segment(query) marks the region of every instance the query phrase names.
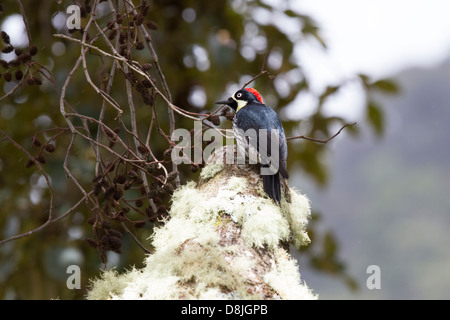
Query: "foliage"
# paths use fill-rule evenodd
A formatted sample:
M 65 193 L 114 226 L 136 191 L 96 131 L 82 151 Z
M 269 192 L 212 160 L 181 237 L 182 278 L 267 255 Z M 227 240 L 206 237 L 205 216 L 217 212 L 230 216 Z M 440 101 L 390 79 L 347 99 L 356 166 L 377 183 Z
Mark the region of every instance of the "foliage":
M 175 128 L 193 128 L 194 121 L 202 120 L 203 128 L 230 129 L 231 110 L 215 111 L 214 101 L 250 81 L 262 93 L 265 100 L 279 112 L 293 101 L 298 94 L 309 91 L 308 80 L 293 57 L 295 45 L 302 41 L 316 41 L 325 47 L 319 28 L 311 18 L 286 8 L 273 7 L 264 1 L 180 1 L 176 0 L 134 1 L 74 1 L 81 9 L 81 30 L 67 30 L 65 11 L 72 1 L 43 2 L 37 11 L 33 3 L 16 0 L 1 5 L 2 29 L 8 19 L 19 13 L 25 24 L 25 42 L 18 39 L 24 35 L 2 33 L 1 82 L 5 91 L 0 98 L 0 231 L 0 296 L 17 298 L 82 298 L 84 290 L 69 291 L 65 286 L 67 264 L 82 265 L 82 289 L 101 266 L 139 264 L 152 249 L 145 241 L 168 211 L 172 191 L 189 180 L 196 180 L 201 163 L 177 166 L 172 163 L 169 156 L 174 145 L 169 136 Z M 326 146 L 304 141 L 291 144 L 288 161 L 291 170 L 299 168 L 323 187 L 327 182 L 328 174 L 324 161 Z M 317 110 L 305 123 L 284 119 L 285 129 L 289 137 L 301 130 L 309 137 L 330 137 L 335 123 L 344 125 L 347 119 L 325 116 L 321 107 L 327 99 L 338 92 L 343 83 L 329 87 L 317 97 Z M 363 75 L 354 77 L 362 82 L 367 94 L 367 119 L 377 134 L 382 134 L 384 121 L 381 107 L 374 102 L 371 91 L 396 92 L 395 84 L 387 80 L 374 81 Z M 281 19 L 288 19 L 300 28 L 288 33 L 276 22 Z M 328 251 L 336 239 L 312 232 L 316 238 L 325 237 Z M 285 91 L 275 84 L 277 80 L 289 76 L 290 81 L 283 81 Z M 346 277 L 344 266 L 339 266 L 337 273 Z M 327 270 L 315 262 L 317 269 Z M 306 250 L 312 257 L 315 250 Z M 350 129 L 357 134 L 357 126 Z

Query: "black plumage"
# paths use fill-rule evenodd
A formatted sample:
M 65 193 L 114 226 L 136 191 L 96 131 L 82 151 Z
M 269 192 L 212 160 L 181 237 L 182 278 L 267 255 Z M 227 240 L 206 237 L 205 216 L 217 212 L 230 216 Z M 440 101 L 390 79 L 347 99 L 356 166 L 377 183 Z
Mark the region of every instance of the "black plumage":
M 226 101 L 220 101 L 216 103 L 227 104 L 236 111 L 233 121 L 233 130 L 239 147 L 243 148 L 251 161 L 252 155 L 257 154 L 262 167 L 261 172 L 264 190 L 275 202 L 279 204 L 281 199 L 281 190 L 280 175 L 287 179 L 288 176 L 286 164 L 287 154 L 287 145 L 284 130 L 281 122 L 278 116 L 274 110 L 262 103 L 259 97 L 248 90 L 244 89 L 238 91 Z M 276 143 L 273 151 L 271 143 L 272 139 Z M 249 90 L 255 92 L 253 88 Z

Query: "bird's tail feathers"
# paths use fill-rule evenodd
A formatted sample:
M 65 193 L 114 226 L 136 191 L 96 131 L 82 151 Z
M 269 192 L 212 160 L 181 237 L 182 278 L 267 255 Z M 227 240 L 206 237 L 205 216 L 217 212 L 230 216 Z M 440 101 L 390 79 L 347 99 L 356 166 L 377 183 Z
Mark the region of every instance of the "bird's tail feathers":
M 272 199 L 278 204 L 280 204 L 281 198 L 280 174 L 278 171 L 276 174 L 272 175 L 263 175 L 263 184 L 264 190 L 269 196 Z

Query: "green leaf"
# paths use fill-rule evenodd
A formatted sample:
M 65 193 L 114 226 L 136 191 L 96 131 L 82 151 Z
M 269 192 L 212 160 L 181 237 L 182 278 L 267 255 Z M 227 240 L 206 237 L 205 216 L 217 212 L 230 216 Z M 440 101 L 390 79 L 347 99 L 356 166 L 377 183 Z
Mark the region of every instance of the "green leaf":
M 377 89 L 385 93 L 394 94 L 398 93 L 399 91 L 398 85 L 392 80 L 388 79 L 382 79 L 384 80 L 379 80 L 375 82 L 371 85 L 372 88 Z
M 327 232 L 324 238 L 324 242 L 323 246 L 324 250 L 324 255 L 329 259 L 331 259 L 335 257 L 337 250 L 338 246 L 333 234 L 331 232 Z
M 358 76 L 361 80 L 365 88 L 368 88 L 370 85 L 370 77 L 368 75 L 364 74 L 360 73 L 362 74 L 358 74 Z
M 380 106 L 378 106 L 375 102 L 371 101 L 370 100 L 367 106 L 367 119 L 374 129 L 376 134 L 379 136 L 384 132 L 384 115 L 382 110 Z
M 320 95 L 319 100 L 319 104 L 322 105 L 326 99 L 327 98 L 331 95 L 335 93 L 339 90 L 340 86 L 328 86 L 322 94 Z
M 291 10 L 287 10 L 284 12 L 287 16 L 292 17 L 298 17 L 298 14 Z
M 359 289 L 359 285 L 357 281 L 353 278 L 349 276 L 346 276 L 345 278 L 344 276 L 345 282 L 349 288 L 353 291 L 357 291 Z

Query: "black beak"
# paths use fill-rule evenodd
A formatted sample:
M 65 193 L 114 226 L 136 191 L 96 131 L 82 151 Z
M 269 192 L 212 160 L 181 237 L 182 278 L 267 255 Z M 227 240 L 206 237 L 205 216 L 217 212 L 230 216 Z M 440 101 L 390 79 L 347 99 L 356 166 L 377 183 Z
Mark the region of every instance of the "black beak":
M 214 103 L 216 104 L 224 104 L 229 105 L 233 103 L 234 101 L 231 97 L 229 98 L 228 99 L 223 101 L 218 101 Z

